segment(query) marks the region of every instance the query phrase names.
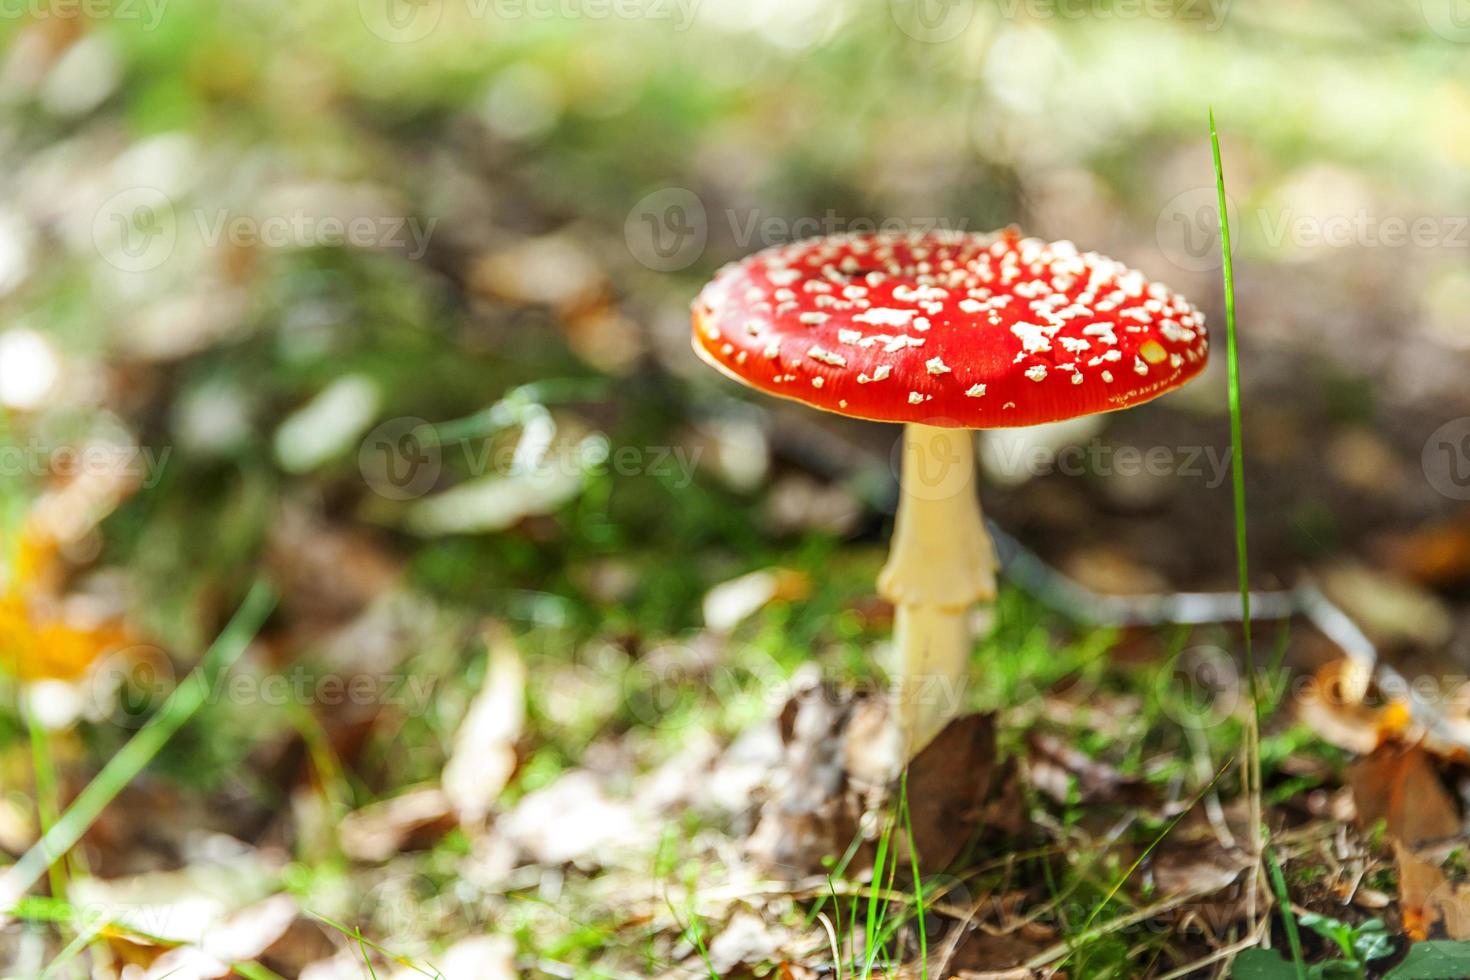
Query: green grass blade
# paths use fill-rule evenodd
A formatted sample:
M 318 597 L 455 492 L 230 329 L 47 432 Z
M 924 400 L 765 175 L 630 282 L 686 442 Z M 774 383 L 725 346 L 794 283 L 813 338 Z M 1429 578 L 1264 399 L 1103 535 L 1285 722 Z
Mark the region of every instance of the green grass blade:
M 1283 873 L 1274 854 L 1268 850 L 1265 854 L 1273 887 L 1278 900 L 1292 958 L 1298 980 L 1307 980 L 1307 974 L 1297 922 L 1291 906 Z
M 892 822 L 890 821 L 880 836 L 875 857 L 867 904 L 867 916 L 865 922 L 865 932 L 864 961 L 862 974 L 863 980 L 870 977 L 878 955 L 879 935 L 887 907 L 885 901 L 880 907 L 880 895 L 885 891 L 884 882 L 892 833 Z
M 231 964 L 231 969 L 246 980 L 285 980 L 280 975 L 257 963 L 251 962 L 238 962 Z
M 923 980 L 928 980 L 928 952 L 925 917 L 924 893 L 912 827 L 907 791 L 907 769 L 905 769 L 900 786 L 900 810 L 907 839 L 914 890 L 920 953 L 920 975 Z
M 1251 840 L 1259 854 L 1265 851 L 1266 834 L 1261 813 L 1262 774 L 1260 754 L 1261 708 L 1258 685 L 1259 681 L 1254 657 L 1250 603 L 1243 454 L 1242 416 L 1237 325 L 1229 215 L 1218 135 L 1212 108 L 1209 112 L 1210 137 L 1216 186 L 1222 254 L 1223 299 L 1226 321 L 1229 412 L 1230 418 L 1232 479 L 1238 584 L 1241 597 L 1244 652 L 1251 709 L 1246 740 L 1246 786 L 1251 822 Z M 1258 871 L 1253 870 L 1247 908 L 1253 913 Z
M 859 851 L 863 842 L 863 836 L 861 831 L 856 831 L 853 835 L 848 847 L 843 856 L 835 865 L 827 876 L 830 890 L 833 877 L 842 878 Z M 804 928 L 809 929 L 817 922 L 817 916 L 825 909 L 826 897 L 824 895 L 805 916 Z M 831 896 L 835 904 L 838 898 L 833 888 Z M 841 913 L 839 907 L 837 913 L 840 921 Z
M 83 928 L 79 928 L 73 937 L 46 966 L 40 975 L 39 980 L 48 980 L 73 961 L 87 947 L 96 939 L 106 924 L 104 920 L 99 919 Z
M 49 734 L 39 720 L 35 712 L 28 707 L 26 712 L 31 748 L 38 823 L 43 837 L 53 829 L 59 818 L 61 808 L 59 786 L 51 748 Z M 66 896 L 66 871 L 62 862 L 56 862 L 49 868 L 51 893 L 54 898 L 64 900 Z
M 368 951 L 376 952 L 397 964 L 434 980 L 442 980 L 442 973 L 430 964 L 428 969 L 417 965 L 409 958 L 367 938 L 359 928 L 349 926 L 320 913 L 308 910 L 306 912 L 357 945 L 363 956 L 366 968 L 376 977 Z
M 173 691 L 158 712 L 110 760 L 67 809 L 48 833 L 0 878 L 0 910 L 10 910 L 54 862 L 69 852 L 112 800 L 150 763 L 160 750 L 204 703 L 218 678 L 242 654 L 275 604 L 274 592 L 266 583 L 258 581 L 193 672 Z
M 1065 955 L 1051 968 L 1058 973 L 1064 963 L 1102 933 L 1093 934 L 1093 923 L 1118 894 L 1129 879 L 1163 841 L 1204 798 L 1223 776 L 1230 766 L 1227 762 L 1191 800 L 1142 851 L 1093 909 L 1073 938 L 1073 944 Z
M 692 896 L 689 922 L 687 926 L 680 921 L 677 910 L 670 897 L 665 893 L 665 903 L 675 924 L 683 935 L 687 937 L 693 943 L 703 962 L 710 980 L 720 980 L 720 976 L 715 968 L 699 926 L 697 912 L 692 906 L 693 900 Z
M 1256 694 L 1257 679 L 1254 660 L 1248 576 L 1248 558 L 1243 455 L 1242 418 L 1237 325 L 1230 226 L 1220 148 L 1213 109 L 1208 117 L 1217 196 L 1222 256 L 1223 300 L 1226 323 L 1228 390 L 1231 442 L 1232 487 L 1236 545 L 1238 586 L 1241 598 L 1243 639 L 1250 691 L 1253 702 L 1257 701 Z

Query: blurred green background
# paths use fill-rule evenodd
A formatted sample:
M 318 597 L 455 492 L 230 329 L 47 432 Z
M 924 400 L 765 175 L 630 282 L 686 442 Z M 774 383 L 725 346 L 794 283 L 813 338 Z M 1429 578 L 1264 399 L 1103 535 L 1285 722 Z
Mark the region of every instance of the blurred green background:
M 470 699 L 486 675 L 485 621 L 505 624 L 531 665 L 510 801 L 581 765 L 630 775 L 663 761 L 696 730 L 730 738 L 779 707 L 780 697 L 711 695 L 702 672 L 715 662 L 756 684 L 815 660 L 834 677 L 867 677 L 888 621 L 871 588 L 891 522 L 895 430 L 825 417 L 735 388 L 689 354 L 688 302 L 721 263 L 798 236 L 888 228 L 1021 229 L 1109 254 L 1182 291 L 1220 325 L 1220 268 L 1206 109 L 1218 116 L 1237 245 L 1253 575 L 1265 587 L 1316 574 L 1376 623 L 1386 649 L 1451 670 L 1470 665 L 1470 226 L 1470 10 L 1461 1 L 1063 0 L 5 0 L 0 28 L 0 386 L 6 573 L 0 623 L 0 863 L 36 839 L 30 718 L 49 731 L 64 786 L 79 787 L 187 671 L 258 575 L 277 584 L 281 603 L 243 670 L 377 678 L 363 703 L 214 703 L 165 751 L 135 808 L 174 815 L 165 834 L 118 816 L 88 853 L 99 878 L 179 865 L 187 832 L 209 829 L 290 855 L 273 878 L 306 903 L 390 932 L 329 831 L 343 813 L 438 777 Z M 1202 380 L 1157 404 L 1069 429 L 984 437 L 986 507 L 1002 526 L 1057 567 L 1104 593 L 1231 587 L 1230 485 L 1209 463 L 1229 449 L 1222 357 Z M 1050 613 L 1008 592 L 998 647 L 1019 659 L 982 681 L 979 704 L 1017 703 L 1109 642 L 1082 630 L 1048 653 Z M 472 846 L 461 838 L 414 869 L 441 895 Z M 1096 462 L 1121 447 L 1167 449 L 1166 471 L 1144 474 Z M 1104 447 L 1082 473 L 1063 473 L 1045 462 L 1066 445 Z M 407 709 L 384 694 L 386 678 L 426 678 L 432 688 Z M 525 912 L 509 932 L 524 952 L 557 930 Z M 45 959 L 53 940 L 0 932 L 0 950 Z M 748 595 L 710 599 L 716 584 L 778 567 Z M 498 880 L 473 899 L 475 923 L 509 886 Z

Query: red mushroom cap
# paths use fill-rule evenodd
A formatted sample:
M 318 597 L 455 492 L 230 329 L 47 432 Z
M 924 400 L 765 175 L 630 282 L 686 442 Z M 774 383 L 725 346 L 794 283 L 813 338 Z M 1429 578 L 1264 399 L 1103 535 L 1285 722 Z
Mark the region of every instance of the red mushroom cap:
M 1094 253 L 1079 253 L 1071 242 L 1046 243 L 1007 231 L 990 235 L 942 231 L 909 235 L 841 235 L 770 247 L 722 269 L 694 301 L 694 348 L 703 358 L 740 382 L 832 412 L 867 419 L 972 428 L 1025 426 L 1129 407 L 1181 386 L 1205 367 L 1208 346 L 1203 317 L 1186 299 L 1113 260 Z

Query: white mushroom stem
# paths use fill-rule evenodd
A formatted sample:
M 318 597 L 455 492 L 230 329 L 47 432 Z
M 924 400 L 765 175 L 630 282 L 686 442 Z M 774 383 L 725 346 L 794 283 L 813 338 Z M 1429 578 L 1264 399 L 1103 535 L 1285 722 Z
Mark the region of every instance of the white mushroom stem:
M 899 745 L 904 759 L 912 758 L 945 726 L 963 704 L 968 663 L 973 644 L 969 608 L 978 601 L 994 600 L 996 564 L 992 544 L 985 529 L 975 485 L 974 437 L 972 431 L 910 423 L 905 426 L 900 497 L 890 555 L 878 578 L 878 592 L 895 605 L 895 703 Z

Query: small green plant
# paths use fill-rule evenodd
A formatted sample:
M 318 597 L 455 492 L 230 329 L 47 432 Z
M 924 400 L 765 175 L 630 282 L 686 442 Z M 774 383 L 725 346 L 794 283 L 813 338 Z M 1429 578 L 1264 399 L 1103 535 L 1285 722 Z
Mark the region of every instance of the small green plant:
M 1327 916 L 1314 913 L 1304 913 L 1297 918 L 1298 924 L 1314 932 L 1335 946 L 1340 956 L 1303 967 L 1300 962 L 1287 962 L 1274 952 L 1261 949 L 1248 950 L 1237 959 L 1231 976 L 1237 980 L 1291 980 L 1303 976 L 1310 980 L 1361 980 L 1366 977 L 1369 963 L 1389 956 L 1393 951 L 1393 939 L 1385 923 L 1377 917 L 1355 925 Z M 1459 976 L 1463 974 L 1433 974 L 1437 976 Z M 1413 973 L 1403 976 L 1418 976 Z
M 1334 918 L 1314 913 L 1305 913 L 1298 918 L 1300 925 L 1315 932 L 1320 936 L 1334 943 L 1342 953 L 1341 967 L 1331 962 L 1316 965 L 1310 975 L 1325 977 L 1350 977 L 1365 976 L 1368 962 L 1390 955 L 1393 949 L 1392 937 L 1382 919 L 1374 918 L 1356 925 L 1348 924 Z

